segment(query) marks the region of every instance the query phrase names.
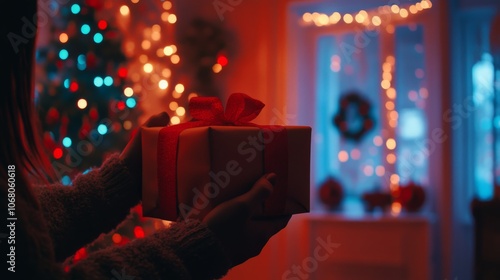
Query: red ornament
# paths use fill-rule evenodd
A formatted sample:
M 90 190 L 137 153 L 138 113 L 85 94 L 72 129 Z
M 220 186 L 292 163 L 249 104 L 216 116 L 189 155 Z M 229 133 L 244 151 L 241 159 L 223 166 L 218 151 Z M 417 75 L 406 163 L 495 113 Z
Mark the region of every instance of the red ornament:
M 98 121 L 97 120 L 99 116 L 97 109 L 94 107 L 92 107 L 89 112 L 89 117 L 92 122 Z
M 117 108 L 120 110 L 124 110 L 126 105 L 125 106 L 125 102 L 124 101 L 120 101 L 118 102 L 117 103 Z
M 50 125 L 54 124 L 55 123 L 59 120 L 60 114 L 58 110 L 56 108 L 52 107 L 53 108 L 50 108 L 46 116 L 46 123 Z
M 340 204 L 344 196 L 344 191 L 342 186 L 339 181 L 332 178 L 328 178 L 328 179 L 324 181 L 321 185 L 319 189 L 319 197 L 322 203 L 326 205 L 330 210 L 332 210 L 340 206 Z
M 97 60 L 95 54 L 91 52 L 89 52 L 86 57 L 86 63 L 88 68 L 94 68 L 96 65 Z
M 106 28 L 108 25 L 106 21 L 104 20 L 99 20 L 98 24 L 98 28 L 102 30 L 106 29 Z
M 77 82 L 73 81 L 74 82 L 71 82 L 69 89 L 72 92 L 76 92 L 78 90 L 79 86 Z
M 53 152 L 53 156 L 55 159 L 59 159 L 63 156 L 63 152 L 61 148 L 55 148 Z
M 87 5 L 95 9 L 95 10 L 99 10 L 103 8 L 104 4 L 102 0 L 87 0 L 85 1 Z
M 399 191 L 399 200 L 403 208 L 409 212 L 415 212 L 419 211 L 422 207 L 424 203 L 426 198 L 426 194 L 424 188 L 421 186 L 412 182 L 411 182 L 406 185 L 400 186 Z
M 127 68 L 123 67 L 120 67 L 118 70 L 118 75 L 119 77 L 124 79 L 125 78 L 127 77 L 128 73 L 128 72 Z
M 222 55 L 218 55 L 220 56 L 217 59 L 217 63 L 224 67 L 225 66 L 228 64 L 228 60 L 226 56 Z

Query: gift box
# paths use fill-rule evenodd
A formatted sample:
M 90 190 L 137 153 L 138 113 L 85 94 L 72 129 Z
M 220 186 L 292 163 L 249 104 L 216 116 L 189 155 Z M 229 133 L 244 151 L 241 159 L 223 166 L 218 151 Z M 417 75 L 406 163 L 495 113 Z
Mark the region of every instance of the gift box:
M 232 94 L 228 100 L 225 111 L 219 99 L 212 97 L 195 97 L 190 100 L 189 111 L 193 117 L 192 121 L 172 126 L 156 128 L 141 127 L 143 158 L 143 189 L 142 200 L 144 216 L 173 221 L 202 218 L 217 205 L 247 192 L 262 175 L 271 172 L 277 173 L 275 185 L 272 193 L 263 206 L 262 216 L 276 216 L 309 212 L 310 154 L 311 127 L 306 126 L 258 125 L 250 122 L 258 115 L 264 104 L 244 94 Z

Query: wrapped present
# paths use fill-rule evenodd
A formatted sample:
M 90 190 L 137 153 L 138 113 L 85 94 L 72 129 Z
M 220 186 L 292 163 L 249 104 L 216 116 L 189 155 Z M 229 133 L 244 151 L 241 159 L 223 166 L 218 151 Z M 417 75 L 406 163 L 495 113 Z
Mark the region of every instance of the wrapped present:
M 259 113 L 265 104 L 244 94 L 236 93 L 229 97 L 225 111 L 220 100 L 213 97 L 195 97 L 190 100 L 189 109 L 193 120 L 185 123 L 159 128 L 142 127 L 143 163 L 143 192 L 142 196 L 143 212 L 145 216 L 174 221 L 203 217 L 218 204 L 247 192 L 262 175 L 271 172 L 277 173 L 275 186 L 271 195 L 265 202 L 261 216 L 274 216 L 303 213 L 309 212 L 310 153 L 311 128 L 307 126 L 258 125 L 251 122 Z

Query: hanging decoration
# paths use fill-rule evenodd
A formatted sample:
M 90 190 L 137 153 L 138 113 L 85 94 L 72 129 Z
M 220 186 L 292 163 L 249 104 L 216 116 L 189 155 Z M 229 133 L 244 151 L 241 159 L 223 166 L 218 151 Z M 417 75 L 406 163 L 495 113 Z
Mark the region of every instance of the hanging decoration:
M 320 200 L 329 210 L 333 210 L 337 209 L 340 205 L 344 197 L 344 190 L 342 185 L 339 180 L 329 177 L 320 185 L 319 190 L 319 196 Z
M 433 5 L 430 0 L 423 0 L 414 4 L 403 7 L 397 4 L 381 6 L 371 11 L 361 10 L 355 13 L 347 13 L 343 14 L 336 12 L 329 14 L 315 12 L 313 13 L 304 13 L 301 19 L 301 23 L 305 25 L 314 25 L 319 27 L 343 24 L 358 24 L 367 27 L 377 27 L 389 24 L 395 20 L 405 20 L 426 10 L 430 9 Z
M 413 182 L 410 182 L 405 185 L 399 186 L 399 195 L 396 200 L 400 203 L 402 208 L 408 212 L 417 212 L 421 209 L 425 202 L 426 197 L 426 193 L 424 187 L 420 185 Z
M 342 137 L 350 140 L 359 141 L 374 127 L 375 121 L 372 115 L 372 106 L 370 102 L 360 94 L 356 92 L 349 92 L 341 97 L 339 103 L 339 110 L 333 119 L 333 123 L 340 133 Z

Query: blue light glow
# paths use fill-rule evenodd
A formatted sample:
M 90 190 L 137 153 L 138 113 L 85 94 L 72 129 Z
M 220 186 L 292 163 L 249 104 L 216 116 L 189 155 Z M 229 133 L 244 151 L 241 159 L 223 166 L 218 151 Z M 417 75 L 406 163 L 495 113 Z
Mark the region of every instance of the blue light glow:
M 399 119 L 400 124 L 398 127 L 401 138 L 406 139 L 420 139 L 425 136 L 426 130 L 425 117 L 422 111 L 417 109 L 404 109 L 400 111 L 400 121 Z
M 69 147 L 72 145 L 72 140 L 68 137 L 64 137 L 66 138 L 63 138 L 62 142 L 63 146 L 68 148 Z
M 67 50 L 63 49 L 61 49 L 59 53 L 59 56 L 61 60 L 66 60 L 68 58 L 69 54 Z
M 71 7 L 71 12 L 74 14 L 78 14 L 81 10 L 80 6 L 77 4 L 73 4 Z
M 96 87 L 100 87 L 102 86 L 104 82 L 102 78 L 100 77 L 95 77 L 94 80 L 94 84 Z
M 81 26 L 81 30 L 82 34 L 86 34 L 85 35 L 90 33 L 90 29 L 91 30 L 89 25 L 88 24 L 84 24 Z
M 106 86 L 110 86 L 113 85 L 113 78 L 109 76 L 108 76 L 104 78 L 104 83 Z
M 126 103 L 127 107 L 132 108 L 134 108 L 136 105 L 136 100 L 133 98 L 128 98 L 126 101 Z
M 103 40 L 103 35 L 101 33 L 97 33 L 95 34 L 93 40 L 94 38 L 95 43 L 101 43 Z
M 70 177 L 66 175 L 62 177 L 61 182 L 63 185 L 67 186 L 71 185 L 72 182 L 71 181 Z
M 70 80 L 69 79 L 65 79 L 63 83 L 63 85 L 67 90 L 69 88 L 70 84 Z
M 108 130 L 107 126 L 103 124 L 100 124 L 97 129 L 98 133 L 102 135 L 106 134 Z
M 91 168 L 90 168 L 86 170 L 82 173 L 84 175 L 88 173 L 93 169 Z
M 86 64 L 86 56 L 84 54 L 80 54 L 77 59 L 78 63 L 82 64 Z

